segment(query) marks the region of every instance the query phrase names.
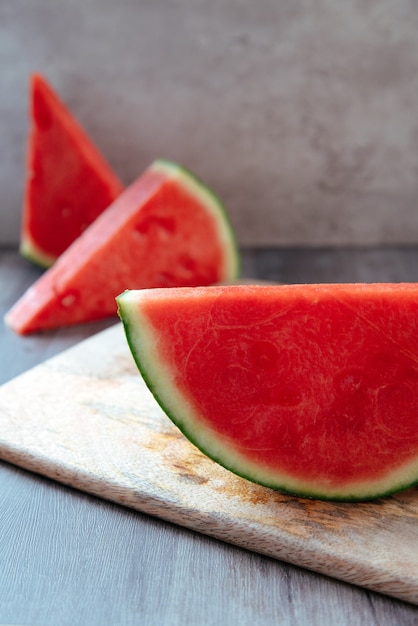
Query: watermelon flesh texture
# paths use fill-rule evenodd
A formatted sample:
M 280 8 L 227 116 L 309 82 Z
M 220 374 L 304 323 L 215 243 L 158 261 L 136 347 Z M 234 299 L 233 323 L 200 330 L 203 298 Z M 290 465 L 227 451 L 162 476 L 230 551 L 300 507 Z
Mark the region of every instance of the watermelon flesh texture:
M 44 78 L 39 74 L 33 74 L 30 81 L 30 130 L 27 149 L 27 174 L 24 196 L 20 251 L 23 256 L 44 267 L 50 267 L 56 259 L 97 217 L 123 191 L 123 185 L 71 113 Z
M 418 482 L 418 284 L 350 284 L 341 285 L 241 286 L 143 290 L 126 291 L 117 298 L 119 311 L 133 356 L 147 384 L 166 413 L 188 438 L 208 456 L 237 474 L 257 483 L 300 496 L 334 500 L 368 500 L 401 490 Z
M 23 295 L 7 314 L 4 321 L 16 332 L 22 334 L 109 317 L 117 313 L 115 298 L 124 288 L 146 288 L 185 285 L 194 286 L 235 279 L 238 272 L 239 262 L 233 233 L 223 207 L 215 196 L 191 174 L 179 166 L 168 161 L 159 160 L 154 163 L 131 185 L 95 221 Z

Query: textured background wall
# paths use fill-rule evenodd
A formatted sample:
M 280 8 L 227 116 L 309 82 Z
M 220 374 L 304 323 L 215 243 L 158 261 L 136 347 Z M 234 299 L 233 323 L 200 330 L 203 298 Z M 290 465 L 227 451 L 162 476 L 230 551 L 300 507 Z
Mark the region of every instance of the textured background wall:
M 14 242 L 18 239 L 24 167 L 28 74 L 35 69 L 44 73 L 124 181 L 130 183 L 157 155 L 180 161 L 209 183 L 225 201 L 242 244 L 331 244 L 418 243 L 418 8 L 415 0 L 210 0 L 0 0 L 0 242 Z

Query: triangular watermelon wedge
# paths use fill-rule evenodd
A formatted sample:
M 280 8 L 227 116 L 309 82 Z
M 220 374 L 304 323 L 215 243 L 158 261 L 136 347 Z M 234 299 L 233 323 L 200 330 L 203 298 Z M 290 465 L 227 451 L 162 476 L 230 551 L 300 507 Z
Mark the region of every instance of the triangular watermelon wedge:
M 237 276 L 239 262 L 234 236 L 224 209 L 219 200 L 199 181 L 183 168 L 169 161 L 158 160 L 141 176 L 124 191 L 59 258 L 18 301 L 6 316 L 5 321 L 15 331 L 22 334 L 117 315 L 115 297 L 126 288 L 143 288 L 187 285 L 192 286 L 231 280 Z
M 30 128 L 27 150 L 27 174 L 24 196 L 20 251 L 23 256 L 44 267 L 49 267 L 64 250 L 73 242 L 122 191 L 122 184 L 79 124 L 42 75 L 35 73 L 30 78 Z
M 210 457 L 235 473 L 260 484 L 301 496 L 337 500 L 365 500 L 395 492 L 418 483 L 418 284 L 235 286 L 126 291 L 116 299 L 133 356 L 148 386 L 166 413 L 191 441 Z

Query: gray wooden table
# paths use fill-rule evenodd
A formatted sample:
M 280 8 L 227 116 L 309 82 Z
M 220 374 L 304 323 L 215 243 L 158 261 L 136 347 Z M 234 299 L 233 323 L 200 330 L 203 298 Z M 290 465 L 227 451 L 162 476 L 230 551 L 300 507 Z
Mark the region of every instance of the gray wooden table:
M 299 625 L 320 626 L 370 625 L 385 626 L 418 624 L 418 608 L 407 604 L 230 546 L 73 490 L 0 461 L 0 623 L 31 626 L 99 625 L 184 626 L 234 625 L 239 626 Z M 418 281 L 418 248 L 377 250 L 243 250 L 243 272 L 245 276 L 283 282 Z M 114 322 L 111 320 L 24 338 L 17 337 L 0 324 L 0 384 Z M 30 283 L 40 275 L 40 271 L 26 262 L 13 250 L 2 249 L 0 253 L 0 311 L 2 315 Z

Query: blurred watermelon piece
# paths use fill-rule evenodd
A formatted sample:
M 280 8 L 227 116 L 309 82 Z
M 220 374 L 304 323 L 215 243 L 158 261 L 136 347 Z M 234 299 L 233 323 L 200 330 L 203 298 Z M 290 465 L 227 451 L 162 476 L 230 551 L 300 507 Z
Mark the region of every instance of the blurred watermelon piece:
M 239 272 L 239 258 L 233 232 L 223 206 L 216 196 L 201 182 L 179 165 L 165 160 L 157 160 L 113 202 L 34 284 L 27 290 L 6 316 L 6 323 L 16 332 L 21 334 L 108 317 L 117 314 L 115 298 L 123 290 L 155 287 L 194 286 L 233 280 Z
M 35 73 L 30 77 L 30 127 L 27 151 L 27 173 L 24 196 L 20 251 L 23 256 L 43 267 L 50 267 L 57 258 L 97 217 L 123 190 L 123 185 L 82 128 L 42 75 Z

